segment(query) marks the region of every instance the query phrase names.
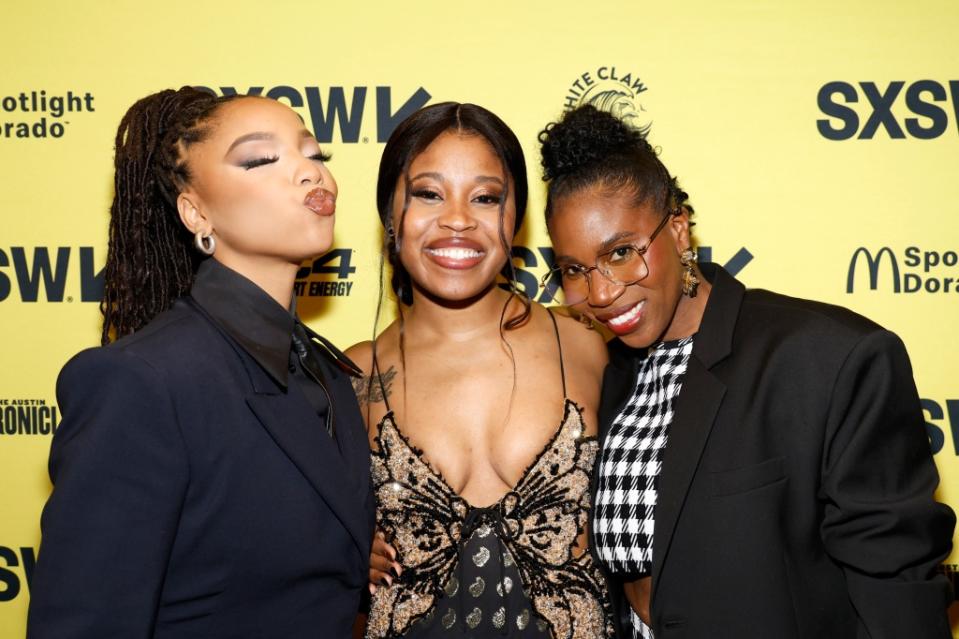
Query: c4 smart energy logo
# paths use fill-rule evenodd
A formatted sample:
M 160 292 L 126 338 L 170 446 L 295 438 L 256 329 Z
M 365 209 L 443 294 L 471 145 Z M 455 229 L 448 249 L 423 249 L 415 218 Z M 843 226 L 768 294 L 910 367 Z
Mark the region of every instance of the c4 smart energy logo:
M 952 250 L 939 251 L 922 249 L 914 246 L 908 247 L 898 255 L 888 245 L 877 249 L 859 247 L 852 254 L 847 272 L 846 289 L 847 294 L 852 294 L 867 284 L 869 290 L 898 294 L 940 294 L 959 293 L 959 252 Z
M 27 90 L 16 94 L 0 96 L 0 118 L 0 139 L 38 139 L 61 138 L 65 135 L 73 117 L 77 114 L 95 111 L 94 97 L 90 92 L 70 91 L 60 94 L 49 93 L 45 90 Z
M 301 267 L 297 274 L 294 286 L 294 294 L 299 297 L 332 297 L 349 296 L 353 286 L 350 276 L 356 272 L 356 267 L 351 264 L 355 251 L 347 248 L 332 249 L 309 264 Z M 335 279 L 328 279 L 331 274 Z
M 854 138 L 863 140 L 886 136 L 891 139 L 915 138 L 924 140 L 938 138 L 951 129 L 953 134 L 959 132 L 959 81 L 955 80 L 941 82 L 928 79 L 913 82 L 893 81 L 883 86 L 875 82 L 856 82 L 834 81 L 824 84 L 818 92 L 817 101 L 819 109 L 826 117 L 816 121 L 819 133 L 827 139 L 840 141 Z
M 638 74 L 619 69 L 615 66 L 601 66 L 581 74 L 569 85 L 564 101 L 564 110 L 571 110 L 583 104 L 589 104 L 601 110 L 609 112 L 644 134 L 648 132 L 651 126 L 651 122 L 642 103 L 641 94 L 648 90 Z
M 195 87 L 215 95 L 240 95 L 263 96 L 285 102 L 295 109 L 306 110 L 304 119 L 312 126 L 312 131 L 320 143 L 331 143 L 334 139 L 334 129 L 339 131 L 339 141 L 345 143 L 370 142 L 370 135 L 362 133 L 367 129 L 365 122 L 375 119 L 375 142 L 385 143 L 397 125 L 409 115 L 427 104 L 432 96 L 421 86 L 410 94 L 395 95 L 392 86 L 357 86 L 350 87 L 338 86 L 323 87 L 307 86 L 301 88 L 285 85 L 279 85 L 268 89 L 264 86 L 253 86 L 243 89 L 231 86 L 221 86 L 216 89 L 204 86 Z

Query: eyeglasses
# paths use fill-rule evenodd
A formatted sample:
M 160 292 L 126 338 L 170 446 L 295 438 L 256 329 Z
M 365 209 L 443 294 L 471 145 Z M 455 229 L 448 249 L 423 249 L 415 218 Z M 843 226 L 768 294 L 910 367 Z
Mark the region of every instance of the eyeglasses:
M 558 288 L 557 281 L 562 291 L 561 303 L 571 306 L 581 303 L 590 296 L 590 272 L 596 270 L 612 283 L 619 286 L 629 286 L 644 279 L 649 273 L 648 266 L 644 257 L 651 245 L 673 214 L 668 212 L 660 222 L 645 245 L 640 247 L 631 244 L 621 245 L 598 255 L 594 266 L 589 267 L 575 263 L 554 267 L 541 279 L 541 288 Z

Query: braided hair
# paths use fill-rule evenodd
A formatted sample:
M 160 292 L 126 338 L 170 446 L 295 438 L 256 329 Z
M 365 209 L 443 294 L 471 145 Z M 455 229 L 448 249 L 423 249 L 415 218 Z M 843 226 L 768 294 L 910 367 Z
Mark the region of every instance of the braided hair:
M 177 209 L 177 196 L 189 184 L 191 176 L 185 155 L 189 146 L 201 141 L 209 134 L 211 120 L 217 108 L 229 99 L 188 87 L 177 90 L 165 90 L 138 100 L 125 114 L 118 128 L 115 145 L 115 192 L 110 212 L 108 256 L 105 272 L 105 287 L 101 310 L 104 316 L 101 344 L 137 331 L 158 314 L 168 309 L 175 299 L 190 289 L 200 257 L 191 247 L 192 237 L 180 220 Z
M 687 203 L 689 196 L 680 186 L 676 177 L 671 176 L 642 131 L 632 128 L 616 117 L 591 105 L 583 105 L 565 113 L 560 121 L 548 124 L 539 136 L 544 173 L 543 179 L 548 182 L 545 216 L 548 223 L 553 212 L 556 201 L 586 187 L 599 186 L 611 192 L 632 192 L 635 207 L 650 202 L 659 211 L 677 214 L 684 210 L 691 215 L 694 209 Z

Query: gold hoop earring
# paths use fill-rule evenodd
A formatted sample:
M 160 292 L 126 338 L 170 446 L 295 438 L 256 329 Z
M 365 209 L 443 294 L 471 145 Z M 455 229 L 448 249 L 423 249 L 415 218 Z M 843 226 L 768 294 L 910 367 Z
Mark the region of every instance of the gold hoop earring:
M 687 248 L 683 252 L 680 257 L 684 270 L 682 274 L 682 293 L 693 299 L 696 295 L 700 281 L 694 273 L 693 269 L 697 261 L 697 257 L 695 252 L 691 248 Z

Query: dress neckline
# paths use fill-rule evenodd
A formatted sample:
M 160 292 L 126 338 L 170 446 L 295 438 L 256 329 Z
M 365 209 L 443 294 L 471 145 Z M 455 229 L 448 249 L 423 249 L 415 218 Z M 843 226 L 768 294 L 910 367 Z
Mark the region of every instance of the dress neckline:
M 454 490 L 439 469 L 435 467 L 425 455 L 423 450 L 411 442 L 401 429 L 395 417 L 394 411 L 390 408 L 377 424 L 375 441 L 378 447 L 371 454 L 382 457 L 386 456 L 382 444 L 383 429 L 388 421 L 405 446 L 449 494 L 452 498 L 460 500 L 469 510 L 497 508 L 511 495 L 518 493 L 539 461 L 551 450 L 570 423 L 570 417 L 573 411 L 579 416 L 579 423 L 584 426 L 581 407 L 568 397 L 564 397 L 564 413 L 562 419 L 550 438 L 524 469 L 516 483 L 494 502 L 486 506 L 477 506 L 471 503 Z M 576 438 L 577 445 L 597 440 L 597 435 L 583 436 L 581 432 Z

